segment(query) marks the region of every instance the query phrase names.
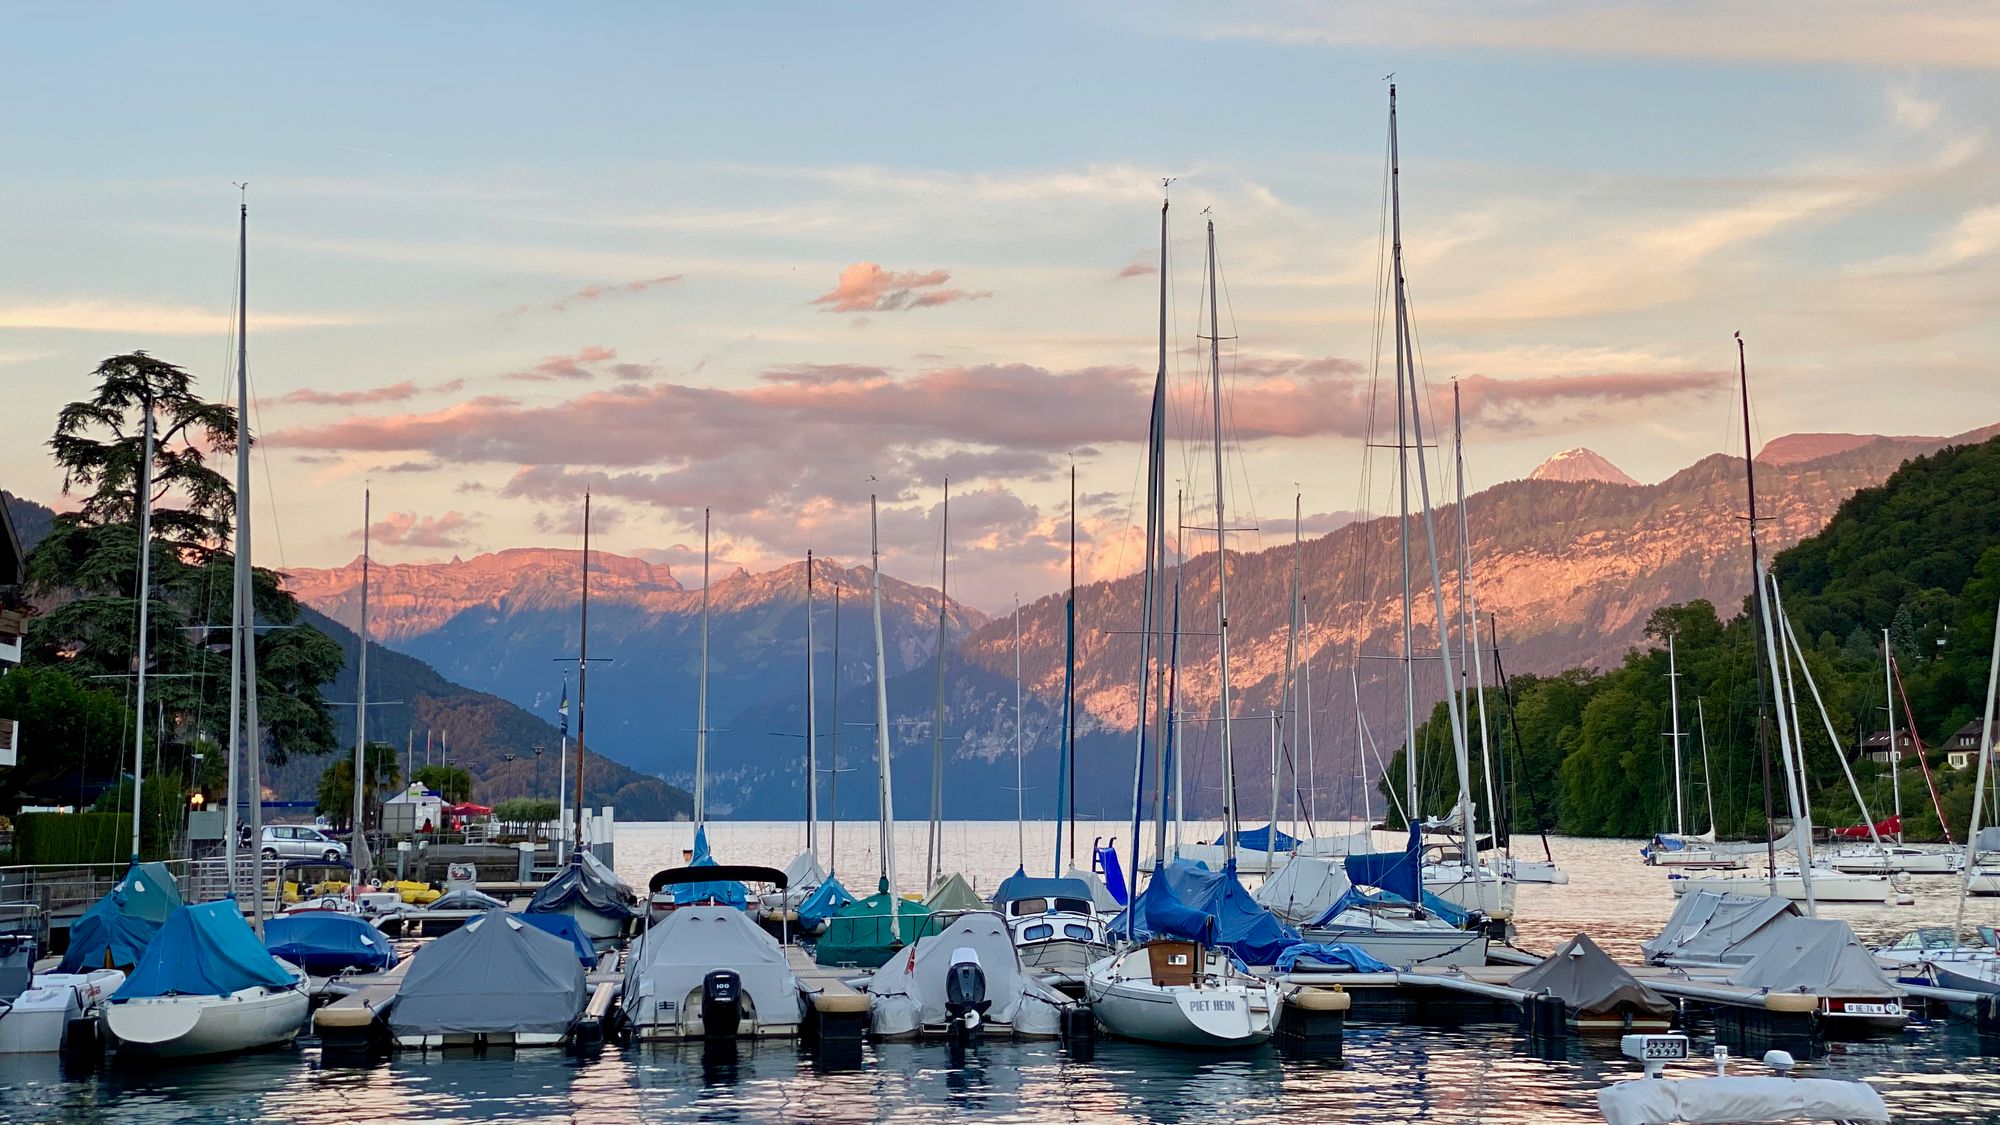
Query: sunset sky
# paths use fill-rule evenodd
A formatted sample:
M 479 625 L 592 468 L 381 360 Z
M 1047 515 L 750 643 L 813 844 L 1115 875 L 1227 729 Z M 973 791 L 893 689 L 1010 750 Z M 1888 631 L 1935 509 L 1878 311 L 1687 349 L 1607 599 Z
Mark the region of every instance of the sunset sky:
M 259 563 L 321 567 L 357 554 L 363 482 L 373 485 L 377 558 L 408 562 L 524 545 L 574 546 L 582 488 L 596 488 L 600 545 L 697 574 L 701 508 L 715 509 L 716 567 L 763 569 L 815 550 L 865 562 L 867 494 L 882 492 L 887 564 L 903 578 L 935 581 L 938 486 L 951 474 L 955 592 L 990 612 L 1061 583 L 1069 464 L 1081 471 L 1088 575 L 1127 571 L 1155 347 L 1160 179 L 1171 175 L 1175 478 L 1209 504 L 1201 211 L 1212 208 L 1221 256 L 1231 525 L 1260 525 L 1237 546 L 1287 541 L 1295 487 L 1315 529 L 1385 505 L 1386 463 L 1364 491 L 1385 170 L 1387 73 L 1399 83 L 1406 255 L 1424 376 L 1441 405 L 1460 380 L 1474 486 L 1519 476 L 1559 449 L 1587 444 L 1646 482 L 1735 443 L 1733 330 L 1748 338 L 1760 441 L 1794 431 L 1950 434 L 2000 420 L 2000 159 L 1990 132 L 2000 100 L 2000 7 L 1990 3 L 1543 3 L 1276 5 L 358 5 L 278 12 L 259 5 L 14 7 L 0 45 L 0 374 L 8 391 L 0 487 L 60 506 L 60 477 L 39 446 L 99 358 L 141 348 L 190 368 L 216 397 L 227 390 L 237 191 L 248 180 Z

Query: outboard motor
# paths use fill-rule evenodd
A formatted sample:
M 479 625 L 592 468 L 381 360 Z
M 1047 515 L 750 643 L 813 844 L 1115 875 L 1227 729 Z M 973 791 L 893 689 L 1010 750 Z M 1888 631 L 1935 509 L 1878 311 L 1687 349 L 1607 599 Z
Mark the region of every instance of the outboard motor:
M 704 977 L 702 993 L 701 1008 L 705 1037 L 710 1039 L 725 1038 L 733 1039 L 737 1034 L 743 1016 L 742 984 L 740 975 L 733 970 L 719 969 L 710 972 Z
M 35 939 L 29 935 L 0 935 L 0 1001 L 12 1001 L 32 986 L 33 966 L 37 951 Z
M 949 1024 L 949 1032 L 954 1043 L 962 1043 L 970 1039 L 977 1030 L 991 1003 L 987 996 L 987 982 L 977 952 L 969 947 L 959 947 L 953 950 L 951 963 L 946 976 L 946 1006 Z

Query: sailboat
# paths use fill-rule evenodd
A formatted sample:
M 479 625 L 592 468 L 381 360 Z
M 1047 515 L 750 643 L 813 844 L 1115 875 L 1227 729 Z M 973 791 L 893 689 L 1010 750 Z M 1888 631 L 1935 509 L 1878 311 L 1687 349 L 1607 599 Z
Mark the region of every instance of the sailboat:
M 1682 740 L 1685 736 L 1680 728 L 1680 717 L 1675 638 L 1669 633 L 1668 647 L 1670 698 L 1670 738 L 1672 746 L 1675 811 L 1675 832 L 1658 834 L 1640 853 L 1648 865 L 1684 869 L 1740 869 L 1747 865 L 1743 855 L 1717 850 L 1714 824 L 1712 790 L 1710 796 L 1710 828 L 1703 834 L 1691 836 L 1686 833 L 1682 779 Z M 1704 740 L 1704 768 L 1706 772 L 1706 745 Z
M 1882 630 L 1882 648 L 1893 801 L 1893 815 L 1884 823 L 1859 826 L 1866 830 L 1834 829 L 1834 835 L 1842 840 L 1872 835 L 1873 843 L 1837 847 L 1828 858 L 1828 865 L 1838 871 L 1853 873 L 1957 874 L 1964 866 L 1964 855 L 1953 848 L 1934 849 L 1905 845 L 1901 837 L 1903 815 L 1900 794 L 1900 762 L 1902 755 L 1895 719 L 1897 689 L 1889 629 Z M 1922 753 L 1921 744 L 1912 730 L 1907 738 Z M 1886 831 L 1894 834 L 1894 840 L 1886 842 L 1879 837 Z

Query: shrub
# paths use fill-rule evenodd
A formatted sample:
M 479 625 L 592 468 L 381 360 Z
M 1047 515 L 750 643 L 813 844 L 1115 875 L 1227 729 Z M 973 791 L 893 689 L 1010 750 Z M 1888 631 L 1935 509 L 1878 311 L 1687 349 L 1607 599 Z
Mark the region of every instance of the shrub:
M 104 812 L 87 813 L 27 813 L 15 819 L 15 858 L 18 863 L 34 865 L 61 865 L 94 863 L 113 864 L 130 858 L 131 822 L 130 816 Z
M 503 823 L 520 824 L 536 824 L 554 821 L 560 813 L 557 801 L 541 798 L 515 797 L 502 800 L 494 806 L 494 816 Z

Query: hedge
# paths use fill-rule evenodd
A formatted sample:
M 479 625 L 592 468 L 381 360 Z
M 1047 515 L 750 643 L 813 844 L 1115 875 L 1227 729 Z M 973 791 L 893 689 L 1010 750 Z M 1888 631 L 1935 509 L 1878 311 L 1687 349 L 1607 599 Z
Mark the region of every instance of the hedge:
M 114 813 L 27 813 L 15 817 L 14 859 L 16 863 L 35 865 L 60 865 L 94 863 L 116 863 L 129 859 L 131 846 L 131 817 Z

